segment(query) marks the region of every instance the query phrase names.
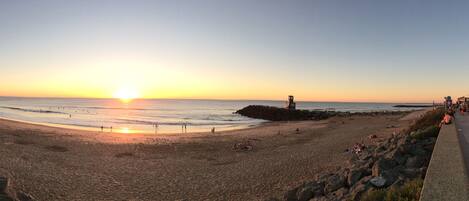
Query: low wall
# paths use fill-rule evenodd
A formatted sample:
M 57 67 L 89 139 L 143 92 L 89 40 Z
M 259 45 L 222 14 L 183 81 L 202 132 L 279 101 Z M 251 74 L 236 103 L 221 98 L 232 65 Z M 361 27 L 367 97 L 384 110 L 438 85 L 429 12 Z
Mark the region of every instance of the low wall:
M 437 141 L 435 145 L 425 179 L 421 195 L 420 201 L 469 201 L 468 178 L 459 140 L 457 131 L 454 123 L 449 125 L 444 125 L 441 129 Z

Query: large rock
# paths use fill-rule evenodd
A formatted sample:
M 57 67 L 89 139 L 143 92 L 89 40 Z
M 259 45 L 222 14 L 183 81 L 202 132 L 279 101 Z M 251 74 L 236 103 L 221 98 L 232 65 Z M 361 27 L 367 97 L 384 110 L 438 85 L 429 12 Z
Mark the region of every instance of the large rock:
M 0 192 L 0 201 L 15 201 L 13 199 L 5 194 L 1 194 Z
M 406 164 L 405 163 L 407 159 L 407 156 L 403 154 L 399 151 L 397 150 L 399 149 L 394 149 L 396 150 L 393 150 L 389 152 L 385 155 L 386 158 L 391 159 L 395 161 L 400 165 Z
M 372 168 L 372 175 L 376 177 L 381 175 L 381 173 L 387 170 L 389 170 L 395 167 L 398 164 L 392 159 L 382 158 L 375 162 Z
M 369 187 L 368 185 L 362 184 L 356 184 L 350 191 L 350 199 L 354 201 L 358 201 L 364 192 L 366 192 Z
M 423 145 L 419 144 L 415 144 L 410 151 L 410 154 L 415 155 L 421 155 L 419 156 L 427 155 L 427 151 L 423 148 Z
M 386 187 L 391 185 L 397 180 L 399 176 L 399 172 L 395 169 L 390 170 L 385 171 L 381 174 L 382 178 L 384 178 L 386 182 L 385 182 L 384 186 L 385 184 Z
M 353 186 L 357 182 L 363 177 L 367 174 L 367 170 L 364 168 L 357 168 L 359 169 L 354 169 L 350 170 L 350 171 L 347 177 L 347 182 L 348 186 Z
M 310 188 L 307 188 L 305 187 L 298 190 L 297 195 L 297 200 L 300 201 L 309 201 L 312 197 L 313 199 L 313 193 Z
M 285 199 L 283 200 L 290 201 L 298 201 L 297 193 L 299 189 L 297 188 L 293 188 L 295 189 L 292 189 L 286 192 L 283 197 Z
M 9 183 L 9 182 L 8 178 L 4 177 L 0 177 L 0 194 L 2 193 L 6 193 Z
M 298 201 L 307 201 L 311 199 L 312 198 L 322 196 L 324 195 L 324 183 L 322 182 L 309 182 L 311 183 L 306 183 L 304 186 L 297 191 L 297 195 L 296 196 Z
M 331 193 L 330 196 L 331 196 L 339 200 L 341 200 L 347 195 L 349 191 L 348 189 L 343 187 L 344 188 L 341 188 Z
M 370 183 L 376 187 L 380 188 L 385 186 L 386 183 L 386 179 L 384 177 L 378 176 L 373 178 L 370 181 Z
M 405 164 L 406 167 L 409 168 L 417 168 L 423 166 L 425 161 L 424 160 L 422 157 L 417 156 L 413 156 L 413 157 L 408 158 Z
M 332 192 L 341 188 L 344 187 L 345 183 L 345 178 L 339 175 L 335 174 L 334 174 L 328 178 L 325 184 L 325 189 L 324 189 L 326 193 Z
M 422 174 L 422 169 L 420 168 L 406 168 L 399 172 L 405 177 L 408 178 L 417 178 L 421 176 Z

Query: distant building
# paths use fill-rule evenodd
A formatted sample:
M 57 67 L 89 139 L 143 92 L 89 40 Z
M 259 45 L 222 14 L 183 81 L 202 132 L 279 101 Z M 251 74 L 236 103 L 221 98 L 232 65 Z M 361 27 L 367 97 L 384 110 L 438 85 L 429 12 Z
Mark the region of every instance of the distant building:
M 465 102 L 467 102 L 465 103 L 469 102 L 469 97 L 462 96 L 464 97 L 459 97 L 457 100 L 458 103 L 461 104 Z
M 294 96 L 290 95 L 288 98 L 287 108 L 286 106 L 286 108 L 290 110 L 295 110 L 296 108 L 296 103 L 294 101 Z

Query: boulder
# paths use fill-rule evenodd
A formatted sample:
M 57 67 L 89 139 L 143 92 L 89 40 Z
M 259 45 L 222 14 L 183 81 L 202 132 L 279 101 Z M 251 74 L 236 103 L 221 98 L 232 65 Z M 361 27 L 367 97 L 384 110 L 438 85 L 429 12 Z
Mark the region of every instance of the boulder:
M 296 189 L 292 189 L 286 192 L 283 197 L 285 201 L 298 201 L 297 192 L 298 192 L 298 188 L 294 188 Z
M 369 185 L 362 184 L 358 184 L 356 185 L 355 185 L 353 189 L 350 190 L 350 199 L 354 201 L 358 201 L 364 192 L 366 192 L 369 187 L 367 186 Z
M 2 193 L 6 193 L 9 183 L 9 182 L 8 178 L 4 177 L 0 177 L 0 194 Z
M 307 188 L 312 192 L 313 196 L 314 197 L 318 197 L 324 195 L 324 190 L 325 186 L 324 182 L 312 182 L 305 184 L 305 188 Z
M 422 157 L 417 156 L 413 156 L 413 157 L 408 158 L 405 164 L 406 167 L 409 168 L 417 168 L 423 166 L 425 161 L 424 160 Z
M 346 196 L 349 191 L 347 188 L 341 188 L 337 190 L 330 194 L 333 197 L 338 199 L 339 200 L 340 200 Z
M 397 180 L 399 176 L 399 172 L 395 169 L 391 169 L 393 170 L 388 170 L 383 172 L 381 175 L 381 177 L 385 179 L 385 183 L 384 186 L 386 187 L 391 185 Z
M 410 151 L 410 154 L 414 155 L 418 155 L 423 156 L 421 155 L 426 155 L 427 153 L 421 144 L 415 144 Z
M 372 178 L 370 181 L 370 183 L 376 187 L 380 188 L 385 186 L 386 182 L 386 179 L 380 176 L 379 176 Z
M 299 190 L 298 189 L 297 195 L 297 197 L 296 195 L 298 201 L 309 201 L 312 197 L 313 199 L 313 193 L 310 188 L 306 187 L 304 187 Z
M 362 168 L 357 168 L 359 169 L 354 169 L 350 170 L 350 171 L 347 177 L 347 182 L 348 186 L 352 186 L 362 178 L 366 173 L 366 169 Z
M 14 200 L 5 194 L 1 194 L 0 192 L 0 201 L 14 201 Z
M 345 185 L 345 178 L 339 175 L 335 174 L 334 174 L 328 178 L 325 184 L 325 189 L 324 189 L 326 193 L 332 192 L 339 189 Z
M 420 168 L 407 168 L 400 171 L 400 173 L 407 178 L 415 178 L 419 177 L 422 173 Z
M 359 184 L 363 184 L 368 185 L 370 179 L 371 180 L 373 178 L 370 174 L 369 176 L 366 176 L 359 180 L 356 184 L 356 185 Z
M 383 158 L 375 162 L 372 168 L 372 175 L 376 177 L 381 175 L 382 172 L 394 168 L 397 164 L 393 159 Z
M 303 187 L 296 191 L 296 196 L 291 195 L 291 199 L 295 198 L 296 200 L 301 201 L 307 201 L 311 199 L 311 198 L 323 196 L 324 194 L 324 183 L 322 182 L 309 182 L 311 183 L 306 183 Z
M 327 197 L 323 196 L 319 197 L 318 197 L 308 200 L 311 201 L 330 201 Z
M 398 149 L 394 150 L 393 150 L 389 152 L 385 155 L 385 157 L 393 160 L 397 162 L 397 164 L 401 165 L 405 164 L 406 160 L 407 160 L 407 156 L 402 154 Z

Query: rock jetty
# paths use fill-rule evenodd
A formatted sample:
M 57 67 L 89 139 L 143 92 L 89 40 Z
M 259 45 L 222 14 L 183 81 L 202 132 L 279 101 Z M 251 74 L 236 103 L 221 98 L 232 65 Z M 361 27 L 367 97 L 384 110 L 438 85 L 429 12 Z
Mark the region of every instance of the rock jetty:
M 339 113 L 332 111 L 318 111 L 298 110 L 294 110 L 269 106 L 255 105 L 251 105 L 237 111 L 236 113 L 252 118 L 261 119 L 272 121 L 283 121 L 306 120 L 320 120 L 329 118 L 329 117 L 337 115 Z
M 410 111 L 394 111 L 360 112 L 355 113 L 345 112 L 332 111 L 306 110 L 296 110 L 260 105 L 250 105 L 235 112 L 236 113 L 247 117 L 272 121 L 290 121 L 313 120 L 322 120 L 327 119 L 331 117 L 338 116 L 361 116 L 368 115 L 366 116 L 383 115 L 391 115 L 408 113 Z

